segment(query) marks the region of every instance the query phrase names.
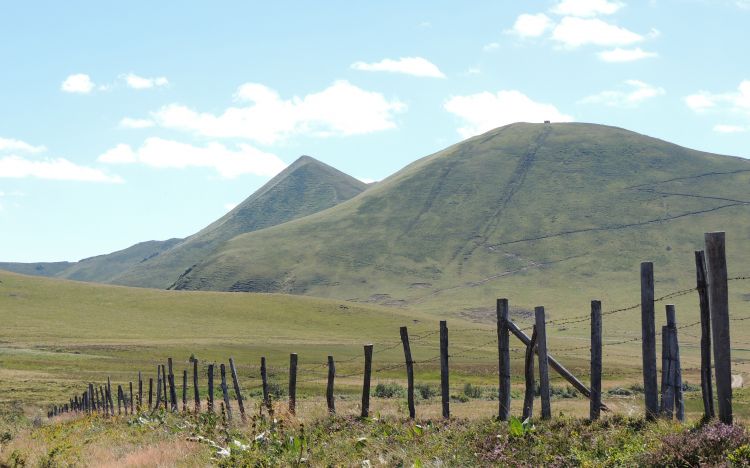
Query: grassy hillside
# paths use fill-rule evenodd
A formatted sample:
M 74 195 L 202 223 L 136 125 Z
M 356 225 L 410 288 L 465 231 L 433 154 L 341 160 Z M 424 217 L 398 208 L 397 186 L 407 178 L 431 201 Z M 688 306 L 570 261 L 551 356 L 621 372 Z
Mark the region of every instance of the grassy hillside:
M 303 156 L 224 216 L 202 230 L 179 243 L 167 251 L 121 272 L 118 276 L 108 281 L 118 284 L 149 287 L 166 288 L 173 284 L 181 274 L 213 252 L 225 242 L 238 235 L 276 225 L 320 211 L 352 198 L 366 189 L 366 184 L 308 156 Z
M 750 231 L 746 217 L 750 195 L 750 161 L 691 150 L 622 129 L 592 124 L 518 124 L 503 127 L 460 143 L 414 163 L 354 199 L 313 216 L 236 237 L 178 281 L 177 288 L 281 292 L 366 301 L 417 308 L 447 315 L 482 316 L 497 296 L 508 296 L 519 313 L 544 303 L 555 316 L 574 315 L 586 310 L 590 299 L 597 298 L 614 307 L 638 302 L 638 264 L 647 260 L 655 261 L 658 294 L 694 285 L 693 250 L 701 247 L 705 231 L 726 230 L 733 273 L 744 273 L 750 261 Z
M 74 264 L 71 262 L 43 262 L 31 263 L 9 262 L 0 262 L 0 270 L 10 271 L 12 272 L 29 275 L 44 276 L 54 276 Z

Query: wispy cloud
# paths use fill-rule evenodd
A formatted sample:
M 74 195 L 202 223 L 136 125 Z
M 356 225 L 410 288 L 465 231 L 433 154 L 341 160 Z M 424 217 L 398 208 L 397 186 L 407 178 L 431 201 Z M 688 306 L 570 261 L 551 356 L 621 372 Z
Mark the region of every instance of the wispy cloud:
M 535 101 L 518 90 L 502 90 L 495 93 L 488 92 L 452 97 L 445 102 L 444 108 L 461 119 L 462 125 L 457 131 L 465 138 L 479 134 L 500 126 L 520 121 L 531 122 L 542 122 L 546 120 L 565 122 L 574 120 L 572 116 L 562 113 L 554 105 Z
M 518 16 L 510 32 L 511 32 L 523 38 L 529 38 L 542 36 L 546 31 L 552 27 L 554 23 L 548 16 L 543 13 L 537 14 L 522 14 Z
M 599 52 L 597 55 L 602 61 L 618 63 L 635 61 L 650 58 L 658 57 L 658 53 L 654 52 L 645 51 L 639 47 L 632 49 L 624 49 L 619 47 L 614 49 Z
M 604 0 L 562 0 L 555 5 L 551 10 L 555 14 L 566 16 L 587 17 L 592 17 L 600 15 L 611 15 L 617 12 L 625 5 L 621 2 Z
M 397 73 L 420 77 L 445 78 L 445 74 L 433 63 L 426 59 L 421 57 L 403 57 L 396 60 L 387 58 L 378 62 L 368 63 L 361 61 L 356 62 L 351 65 L 352 69 L 363 71 L 367 71 L 376 72 L 374 71 Z
M 639 34 L 622 27 L 611 24 L 597 18 L 592 18 L 564 17 L 554 29 L 552 33 L 552 39 L 564 46 L 570 48 L 574 48 L 586 45 L 611 46 L 620 46 L 629 45 L 643 41 L 645 37 Z
M 47 158 L 36 160 L 14 155 L 10 155 L 0 158 L 0 177 L 9 178 L 33 178 L 55 180 L 94 182 L 117 183 L 125 182 L 120 176 L 110 175 L 98 169 L 79 165 L 63 158 Z
M 200 168 L 208 168 L 217 172 L 223 178 L 235 178 L 241 175 L 248 174 L 263 176 L 272 176 L 284 169 L 286 165 L 280 158 L 273 154 L 265 152 L 246 144 L 237 145 L 236 150 L 215 142 L 210 143 L 205 146 L 195 146 L 190 144 L 158 138 L 148 138 L 140 148 L 134 148 L 126 144 L 119 144 L 99 156 L 98 161 L 103 163 L 116 164 L 139 164 L 155 168 L 169 169 Z
M 715 110 L 721 112 L 726 112 L 743 115 L 750 117 L 750 80 L 743 80 L 739 85 L 736 91 L 725 92 L 721 93 L 714 93 L 706 91 L 700 91 L 685 97 L 684 101 L 688 107 L 697 112 L 704 112 L 710 110 Z
M 138 119 L 127 117 L 120 119 L 119 126 L 123 128 L 136 129 L 140 129 L 153 127 L 155 124 L 152 120 L 148 119 Z
M 150 89 L 156 87 L 168 86 L 169 82 L 166 77 L 158 77 L 148 78 L 139 76 L 131 72 L 131 73 L 122 76 L 123 79 L 128 87 L 137 90 Z
M 17 151 L 29 153 L 40 153 L 46 151 L 46 147 L 42 145 L 38 146 L 32 145 L 26 142 L 19 140 L 10 138 L 6 138 L 0 137 L 0 152 L 5 151 Z
M 665 94 L 666 92 L 663 88 L 652 85 L 639 80 L 627 80 L 622 84 L 625 89 L 615 90 L 606 90 L 596 94 L 585 97 L 581 102 L 587 104 L 600 104 L 612 107 L 631 108 L 636 107 L 644 102 L 648 100 Z
M 185 131 L 202 136 L 217 138 L 240 138 L 252 140 L 264 144 L 271 144 L 288 137 L 296 135 L 323 137 L 365 134 L 396 128 L 395 115 L 406 110 L 406 105 L 397 99 L 390 100 L 378 92 L 366 91 L 346 81 L 337 81 L 324 90 L 301 97 L 295 96 L 289 99 L 282 99 L 276 91 L 264 85 L 256 83 L 247 83 L 239 87 L 235 95 L 236 100 L 247 105 L 230 107 L 220 114 L 200 112 L 181 104 L 171 104 L 151 113 L 152 120 L 161 127 Z
M 742 133 L 750 131 L 750 126 L 745 126 L 726 124 L 718 124 L 713 127 L 713 131 L 720 133 L 728 134 L 737 133 Z

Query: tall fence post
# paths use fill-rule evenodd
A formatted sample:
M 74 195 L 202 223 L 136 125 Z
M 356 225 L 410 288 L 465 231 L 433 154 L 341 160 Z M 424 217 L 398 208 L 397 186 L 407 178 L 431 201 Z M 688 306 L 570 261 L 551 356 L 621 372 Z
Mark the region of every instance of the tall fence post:
M 535 351 L 537 339 L 537 332 L 536 327 L 534 324 L 531 338 L 529 342 L 526 346 L 524 374 L 525 378 L 525 390 L 522 417 L 523 421 L 533 416 L 533 404 L 536 391 L 535 384 L 534 365 Z
M 107 382 L 107 397 L 109 405 L 110 411 L 110 415 L 114 417 L 114 406 L 112 398 L 112 394 L 110 377 L 108 375 Z
M 198 359 L 192 359 L 193 367 L 193 379 L 194 397 L 195 413 L 198 414 L 200 413 L 200 401 L 198 379 Z
M 176 388 L 173 370 L 173 361 L 171 357 L 168 360 L 169 376 L 168 374 L 171 409 L 174 413 L 178 411 L 178 406 Z
M 141 371 L 139 371 L 138 374 L 138 404 L 137 409 L 139 412 L 142 410 L 143 402 L 143 385 Z
M 708 288 L 714 350 L 716 387 L 719 411 L 719 419 L 726 424 L 733 424 L 732 405 L 730 335 L 727 272 L 724 232 L 705 233 L 705 243 L 708 267 Z
M 646 418 L 652 420 L 657 417 L 659 409 L 659 401 L 657 391 L 657 379 L 655 330 L 654 289 L 654 275 L 652 262 L 642 262 L 641 267 L 641 308 L 642 330 L 642 357 Z
M 158 410 L 161 404 L 162 392 L 162 365 L 157 365 L 157 377 L 156 398 L 156 402 L 153 410 Z
M 499 384 L 498 391 L 498 398 L 499 402 L 498 417 L 501 421 L 505 421 L 509 420 L 511 399 L 510 376 L 510 338 L 508 326 L 509 314 L 509 308 L 508 299 L 497 299 L 496 308 L 497 319 L 498 365 Z
M 450 418 L 450 399 L 449 376 L 449 360 L 448 350 L 449 346 L 448 335 L 447 321 L 440 321 L 440 354 L 441 376 L 442 414 L 443 418 Z
M 153 388 L 153 378 L 149 377 L 148 396 L 148 406 L 149 412 L 152 408 L 152 404 Z
M 298 355 L 295 353 L 291 353 L 290 356 L 289 379 L 288 389 L 289 391 L 289 399 L 288 406 L 290 414 L 296 414 L 296 391 L 297 373 Z
M 132 415 L 134 411 L 133 394 L 134 396 L 133 389 L 133 383 L 129 381 L 129 395 L 130 403 L 129 401 L 130 407 L 130 411 Z M 92 388 L 92 394 L 93 392 L 93 386 Z
M 184 413 L 187 409 L 187 392 L 188 380 L 187 371 L 186 368 L 183 372 L 182 396 L 182 410 Z
M 221 390 L 222 390 L 224 406 L 225 408 L 228 421 L 232 422 L 232 411 L 230 403 L 228 388 L 226 378 L 226 370 L 225 366 L 222 362 L 220 365 L 221 385 Z
M 245 422 L 246 421 L 246 417 L 242 394 L 235 365 L 233 360 L 230 356 L 229 360 L 231 375 L 233 383 L 233 386 L 238 404 L 239 409 L 241 416 L 242 421 Z
M 163 395 L 164 409 L 167 410 L 168 408 L 168 397 L 167 393 L 168 389 L 168 378 L 166 372 L 166 368 L 163 364 L 161 367 L 162 372 L 163 390 Z
M 696 285 L 699 298 L 701 329 L 701 387 L 705 418 L 713 418 L 715 415 L 713 399 L 713 391 L 711 361 L 711 327 L 709 301 L 707 285 L 707 274 L 705 256 L 704 250 L 695 251 L 696 275 Z
M 208 396 L 208 400 L 207 404 L 209 412 L 214 412 L 214 364 L 208 364 L 207 374 Z
M 400 327 L 400 334 L 404 351 L 407 374 L 407 400 L 409 413 L 409 417 L 414 420 L 415 416 L 414 385 L 413 362 L 410 347 L 407 327 Z
M 363 385 L 361 407 L 361 417 L 365 418 L 369 417 L 370 387 L 371 381 L 373 345 L 372 344 L 364 345 L 364 368 Z
M 539 306 L 535 308 L 535 314 L 537 334 L 537 353 L 539 361 L 540 388 L 541 410 L 541 419 L 551 419 L 551 413 L 549 377 L 547 350 L 545 315 L 544 307 Z
M 335 412 L 334 389 L 335 369 L 335 365 L 334 361 L 333 356 L 328 356 L 328 377 L 327 382 L 326 397 L 327 405 L 329 413 L 334 414 Z
M 602 327 L 601 302 L 596 299 L 591 302 L 591 361 L 590 365 L 591 381 L 590 414 L 591 421 L 599 419 L 601 410 L 601 394 L 602 360 Z
M 662 326 L 662 333 L 663 351 L 664 357 L 662 371 L 662 391 L 660 409 L 662 417 L 671 420 L 673 417 L 673 410 L 675 398 L 674 385 L 674 363 L 672 354 L 671 337 L 672 329 L 668 326 Z

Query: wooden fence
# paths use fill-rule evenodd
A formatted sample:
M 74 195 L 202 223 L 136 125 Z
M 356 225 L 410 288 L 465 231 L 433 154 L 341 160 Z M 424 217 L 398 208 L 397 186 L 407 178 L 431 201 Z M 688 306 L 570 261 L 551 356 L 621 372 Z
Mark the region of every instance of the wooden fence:
M 553 370 L 590 400 L 589 418 L 593 420 L 609 409 L 602 401 L 602 316 L 638 309 L 641 311 L 641 337 L 609 344 L 620 344 L 640 340 L 642 344 L 642 369 L 646 419 L 664 418 L 684 420 L 683 386 L 679 347 L 678 329 L 701 324 L 701 387 L 705 418 L 715 417 L 712 376 L 712 351 L 719 419 L 726 424 L 732 424 L 732 403 L 728 292 L 728 280 L 749 279 L 745 277 L 727 278 L 724 232 L 714 232 L 705 234 L 705 251 L 695 251 L 696 287 L 674 292 L 658 298 L 654 298 L 654 267 L 649 261 L 641 264 L 641 303 L 632 306 L 603 312 L 600 300 L 591 301 L 590 314 L 547 321 L 544 307 L 535 307 L 533 326 L 521 328 L 509 318 L 509 299 L 498 299 L 496 306 L 498 365 L 498 419 L 507 421 L 510 417 L 511 383 L 510 335 L 515 336 L 524 346 L 524 367 L 525 389 L 522 418 L 532 417 L 534 396 L 538 392 L 541 404 L 540 417 L 545 420 L 552 416 L 549 369 Z M 68 412 L 97 413 L 108 416 L 159 410 L 180 411 L 172 358 L 168 358 L 166 366 L 157 365 L 155 393 L 153 378 L 148 379 L 147 401 L 144 401 L 144 381 L 139 370 L 136 394 L 131 381 L 126 387 L 118 383 L 114 398 L 110 377 L 105 384 L 89 383 L 80 394 L 73 395 L 67 403 L 50 407 L 48 417 Z M 564 351 L 590 349 L 590 384 L 586 385 L 556 359 L 548 350 L 546 325 L 562 325 L 590 321 L 590 345 L 562 349 Z M 439 323 L 440 355 L 420 362 L 413 361 L 407 326 L 400 329 L 407 383 L 407 404 L 410 418 L 416 418 L 414 372 L 414 364 L 439 361 L 442 417 L 450 418 L 449 330 L 446 320 Z M 661 384 L 658 389 L 656 346 L 655 304 L 695 291 L 699 294 L 700 321 L 678 326 L 674 304 L 666 304 L 666 324 L 661 329 Z M 362 371 L 345 377 L 362 376 L 361 417 L 369 417 L 374 344 L 365 344 Z M 288 371 L 288 409 L 293 415 L 296 411 L 298 354 L 291 353 Z M 334 356 L 327 356 L 326 402 L 329 413 L 336 413 L 334 394 L 336 371 Z M 246 420 L 245 400 L 234 361 L 230 356 L 229 363 L 231 381 L 240 418 Z M 220 363 L 221 410 L 231 422 L 233 415 L 225 364 Z M 206 411 L 215 412 L 215 364 L 209 364 L 207 370 L 207 392 Z M 202 412 L 199 388 L 199 361 L 191 357 L 194 399 L 192 412 Z M 263 404 L 270 412 L 271 406 L 266 359 L 262 356 L 260 364 Z M 181 411 L 188 411 L 188 369 L 182 373 Z M 535 385 L 535 361 L 538 368 L 539 388 Z M 384 366 L 377 370 L 393 370 L 403 365 Z M 471 349 L 477 351 L 489 342 Z M 531 338 L 524 332 L 531 329 Z

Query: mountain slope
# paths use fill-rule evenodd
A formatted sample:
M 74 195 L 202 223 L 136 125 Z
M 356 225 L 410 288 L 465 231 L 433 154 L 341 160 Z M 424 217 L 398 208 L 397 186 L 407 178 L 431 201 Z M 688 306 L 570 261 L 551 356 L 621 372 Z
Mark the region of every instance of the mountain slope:
M 621 129 L 593 124 L 516 124 L 503 127 L 460 143 L 410 165 L 358 197 L 316 215 L 232 239 L 182 277 L 174 287 L 184 289 L 285 292 L 417 306 L 447 312 L 473 313 L 494 304 L 494 298 L 505 294 L 524 307 L 553 302 L 560 307 L 582 307 L 593 297 L 616 302 L 637 302 L 638 262 L 652 259 L 656 264 L 659 289 L 693 284 L 692 250 L 701 246 L 704 231 L 726 230 L 734 258 L 749 261 L 750 230 L 746 215 L 750 198 L 750 161 L 700 152 Z
M 224 216 L 197 233 L 183 240 L 162 253 L 137 264 L 106 281 L 124 285 L 163 288 L 167 288 L 183 273 L 228 240 L 238 235 L 276 225 L 320 211 L 356 196 L 367 188 L 366 184 L 309 156 L 302 156 L 261 188 Z
M 73 265 L 75 263 L 62 261 L 64 262 L 45 262 L 31 263 L 9 262 L 0 262 L 0 270 L 3 270 L 27 275 L 44 276 L 54 276 L 57 274 Z

